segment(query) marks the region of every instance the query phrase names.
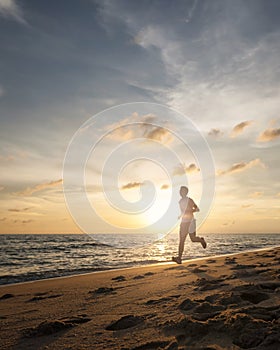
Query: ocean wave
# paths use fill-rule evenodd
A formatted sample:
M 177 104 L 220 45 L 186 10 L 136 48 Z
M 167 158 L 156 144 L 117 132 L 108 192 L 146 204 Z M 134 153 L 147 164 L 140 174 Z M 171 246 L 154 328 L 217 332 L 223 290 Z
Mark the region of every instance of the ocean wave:
M 102 235 L 99 236 L 101 242 L 97 242 L 87 235 L 0 235 L 0 242 L 3 253 L 0 262 L 0 285 L 50 278 L 66 276 L 105 270 L 147 265 L 170 261 L 172 256 L 177 253 L 178 245 L 178 235 L 166 236 L 163 240 L 141 246 L 136 245 L 135 249 L 115 248 L 102 242 Z M 247 234 L 228 235 L 224 234 L 209 234 L 205 236 L 208 246 L 206 250 L 188 240 L 186 241 L 184 258 L 189 259 L 241 252 L 245 250 L 252 250 L 280 245 L 280 234 L 267 234 L 263 235 Z M 107 241 L 115 242 L 118 238 L 125 242 L 129 238 L 124 235 L 112 235 L 106 234 Z M 131 237 L 129 244 L 138 238 Z

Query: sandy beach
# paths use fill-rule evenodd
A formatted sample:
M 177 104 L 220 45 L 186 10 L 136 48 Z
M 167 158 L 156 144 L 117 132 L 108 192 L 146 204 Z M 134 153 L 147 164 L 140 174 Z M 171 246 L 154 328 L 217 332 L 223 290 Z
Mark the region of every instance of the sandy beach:
M 0 292 L 1 349 L 123 349 L 260 349 L 280 349 L 280 247 L 271 249 L 184 262 L 181 266 L 174 263 L 98 273 L 19 284 L 1 287 Z

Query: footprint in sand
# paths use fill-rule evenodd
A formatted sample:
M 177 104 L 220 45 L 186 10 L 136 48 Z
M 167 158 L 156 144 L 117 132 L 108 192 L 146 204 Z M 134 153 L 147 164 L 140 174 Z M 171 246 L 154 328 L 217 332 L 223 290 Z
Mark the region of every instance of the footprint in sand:
M 143 275 L 136 275 L 138 276 L 134 276 L 133 279 L 136 280 L 145 278 L 145 276 Z
M 126 280 L 125 276 L 119 275 L 121 276 L 118 276 L 111 279 L 114 281 L 121 282 L 126 281 Z
M 216 263 L 216 260 L 214 259 L 209 259 L 205 261 L 209 264 L 214 263 Z
M 202 321 L 213 317 L 218 313 L 224 310 L 225 310 L 226 306 L 224 305 L 218 304 L 214 304 L 213 301 L 216 298 L 212 298 L 212 302 L 206 301 L 196 300 L 192 300 L 188 298 L 182 302 L 179 306 L 180 310 L 188 313 L 191 312 L 192 317 L 198 320 Z
M 126 315 L 128 316 L 125 316 L 116 321 L 114 321 L 105 328 L 107 330 L 114 331 L 126 329 L 134 327 L 144 322 L 144 318 L 139 316 L 130 315 Z
M 280 287 L 280 282 L 263 282 L 256 285 L 258 286 L 262 289 L 269 291 L 273 291 L 273 292 L 277 291 Z
M 155 274 L 152 272 L 148 272 L 143 275 L 145 276 L 151 276 Z
M 226 257 L 225 260 L 225 264 L 236 264 L 236 258 L 235 257 L 231 258 L 232 257 Z
M 257 268 L 257 265 L 255 264 L 247 264 L 249 265 L 243 264 L 238 264 L 230 269 L 235 270 L 249 269 L 253 269 Z
M 15 295 L 10 293 L 7 293 L 3 295 L 0 297 L 0 300 L 5 300 L 15 297 Z
M 115 288 L 107 287 L 101 287 L 93 291 L 90 291 L 87 293 L 92 294 L 97 294 L 95 295 L 102 294 L 109 294 L 115 291 Z
M 189 264 L 188 267 L 194 267 L 199 266 L 197 264 L 193 263 L 191 264 Z
M 195 268 L 192 270 L 191 271 L 192 273 L 197 274 L 206 272 L 207 270 L 199 268 L 195 267 L 197 268 Z
M 44 296 L 50 293 L 51 292 L 37 292 L 39 293 L 35 293 L 34 296 Z
M 201 321 L 205 321 L 209 319 L 213 318 L 217 315 L 222 311 L 226 309 L 227 308 L 223 305 L 219 305 L 211 304 L 208 302 L 203 302 L 203 303 L 195 307 L 192 311 L 192 317 L 197 320 Z
M 31 302 L 40 301 L 45 299 L 49 299 L 56 298 L 63 296 L 63 294 L 56 294 L 52 295 L 46 296 L 41 295 L 40 297 L 40 295 L 36 295 L 30 299 L 25 302 Z
M 227 292 L 220 294 L 222 293 L 214 294 L 210 295 L 205 298 L 205 301 L 209 302 L 209 303 L 218 305 L 222 305 L 226 307 L 230 306 L 233 307 L 240 307 L 241 304 L 244 303 L 243 299 L 238 295 L 237 295 L 232 292 Z
M 179 306 L 179 309 L 183 311 L 189 311 L 193 309 L 198 305 L 199 305 L 199 303 L 188 298 L 182 302 Z
M 193 290 L 198 291 L 204 291 L 216 289 L 221 287 L 229 284 L 223 283 L 223 279 L 215 279 L 211 280 L 203 278 L 202 278 L 200 279 L 199 279 L 194 283 L 197 287 Z
M 182 295 L 172 295 L 172 296 L 160 298 L 158 299 L 151 299 L 149 300 L 144 304 L 149 305 L 154 305 L 162 303 L 165 303 L 177 298 L 181 296 Z
M 174 350 L 178 349 L 178 343 L 176 342 L 164 341 L 150 341 L 152 342 L 145 343 L 140 345 L 136 347 L 131 348 L 130 350 L 146 350 L 163 349 Z
M 91 321 L 91 318 L 87 317 L 85 315 L 75 317 L 58 320 L 50 321 L 45 321 L 41 323 L 37 326 L 32 328 L 25 329 L 23 332 L 23 336 L 28 338 L 33 337 L 37 337 L 54 334 L 67 329 L 77 326 L 77 325 Z
M 137 275 L 133 277 L 133 280 L 145 279 L 143 278 L 154 275 L 154 273 L 152 272 L 148 272 L 143 275 Z
M 232 309 L 225 306 L 209 305 L 209 303 L 205 303 L 190 310 L 188 314 L 184 318 L 179 321 L 166 323 L 163 331 L 168 336 L 175 335 L 177 340 L 181 345 L 185 345 L 187 349 L 205 349 L 205 347 L 196 347 L 197 340 L 207 337 L 216 332 L 220 333 L 221 337 L 225 337 L 231 339 L 232 343 L 243 349 L 248 349 L 255 348 L 260 345 L 265 345 L 259 349 L 279 349 L 280 342 L 279 339 L 279 328 L 270 321 L 270 319 L 275 320 L 277 309 L 264 311 L 268 320 L 262 318 L 258 318 L 262 310 L 244 308 Z M 274 314 L 274 318 L 269 316 L 272 311 Z M 214 310 L 213 313 L 201 312 Z M 218 347 L 214 346 L 215 349 L 221 348 L 217 345 Z M 221 308 L 225 307 L 226 311 Z M 267 340 L 268 336 L 271 339 Z M 200 312 L 194 312 L 199 310 Z
M 270 268 L 266 268 L 264 269 L 260 269 L 256 270 L 256 273 L 259 274 L 263 274 L 268 272 L 272 270 Z
M 240 296 L 242 300 L 247 301 L 253 304 L 258 304 L 263 301 L 269 299 L 270 297 L 267 293 L 259 292 L 259 287 L 256 285 L 248 284 L 250 285 L 244 285 L 235 287 L 232 291 L 237 292 L 239 292 L 239 296 Z

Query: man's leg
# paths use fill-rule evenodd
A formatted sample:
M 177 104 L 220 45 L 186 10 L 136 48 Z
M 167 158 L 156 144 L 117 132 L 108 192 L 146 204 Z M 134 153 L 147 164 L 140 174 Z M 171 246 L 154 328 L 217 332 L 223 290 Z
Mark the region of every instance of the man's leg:
M 185 241 L 188 233 L 190 223 L 188 222 L 184 222 L 180 224 L 179 239 L 178 256 L 179 257 L 173 257 L 172 260 L 177 263 L 180 264 L 182 263 L 182 256 L 183 254 Z
M 206 242 L 203 237 L 198 237 L 196 236 L 196 232 L 192 232 L 194 233 L 189 233 L 190 238 L 192 242 L 200 242 L 203 248 L 205 249 L 207 245 Z
M 185 223 L 181 223 L 180 228 L 179 236 L 180 236 L 179 244 L 178 255 L 179 259 L 181 260 L 183 254 L 185 241 L 188 233 L 190 223 L 189 225 L 188 221 L 187 223 L 183 222 Z
M 180 239 L 179 243 L 178 256 L 181 261 L 181 259 L 183 254 L 185 241 L 187 236 L 187 233 L 183 233 L 185 234 L 180 234 Z

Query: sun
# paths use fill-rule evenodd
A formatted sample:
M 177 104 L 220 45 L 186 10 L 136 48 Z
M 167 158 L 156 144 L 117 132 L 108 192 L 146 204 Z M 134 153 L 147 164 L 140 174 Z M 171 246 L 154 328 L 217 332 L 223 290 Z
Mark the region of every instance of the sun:
M 155 226 L 160 230 L 166 230 L 166 228 L 176 225 L 178 218 L 178 206 L 175 200 L 172 201 L 171 194 L 164 193 L 166 194 L 159 194 L 154 202 L 151 207 L 146 210 L 143 214 L 143 219 L 147 225 L 151 225 L 155 224 Z

